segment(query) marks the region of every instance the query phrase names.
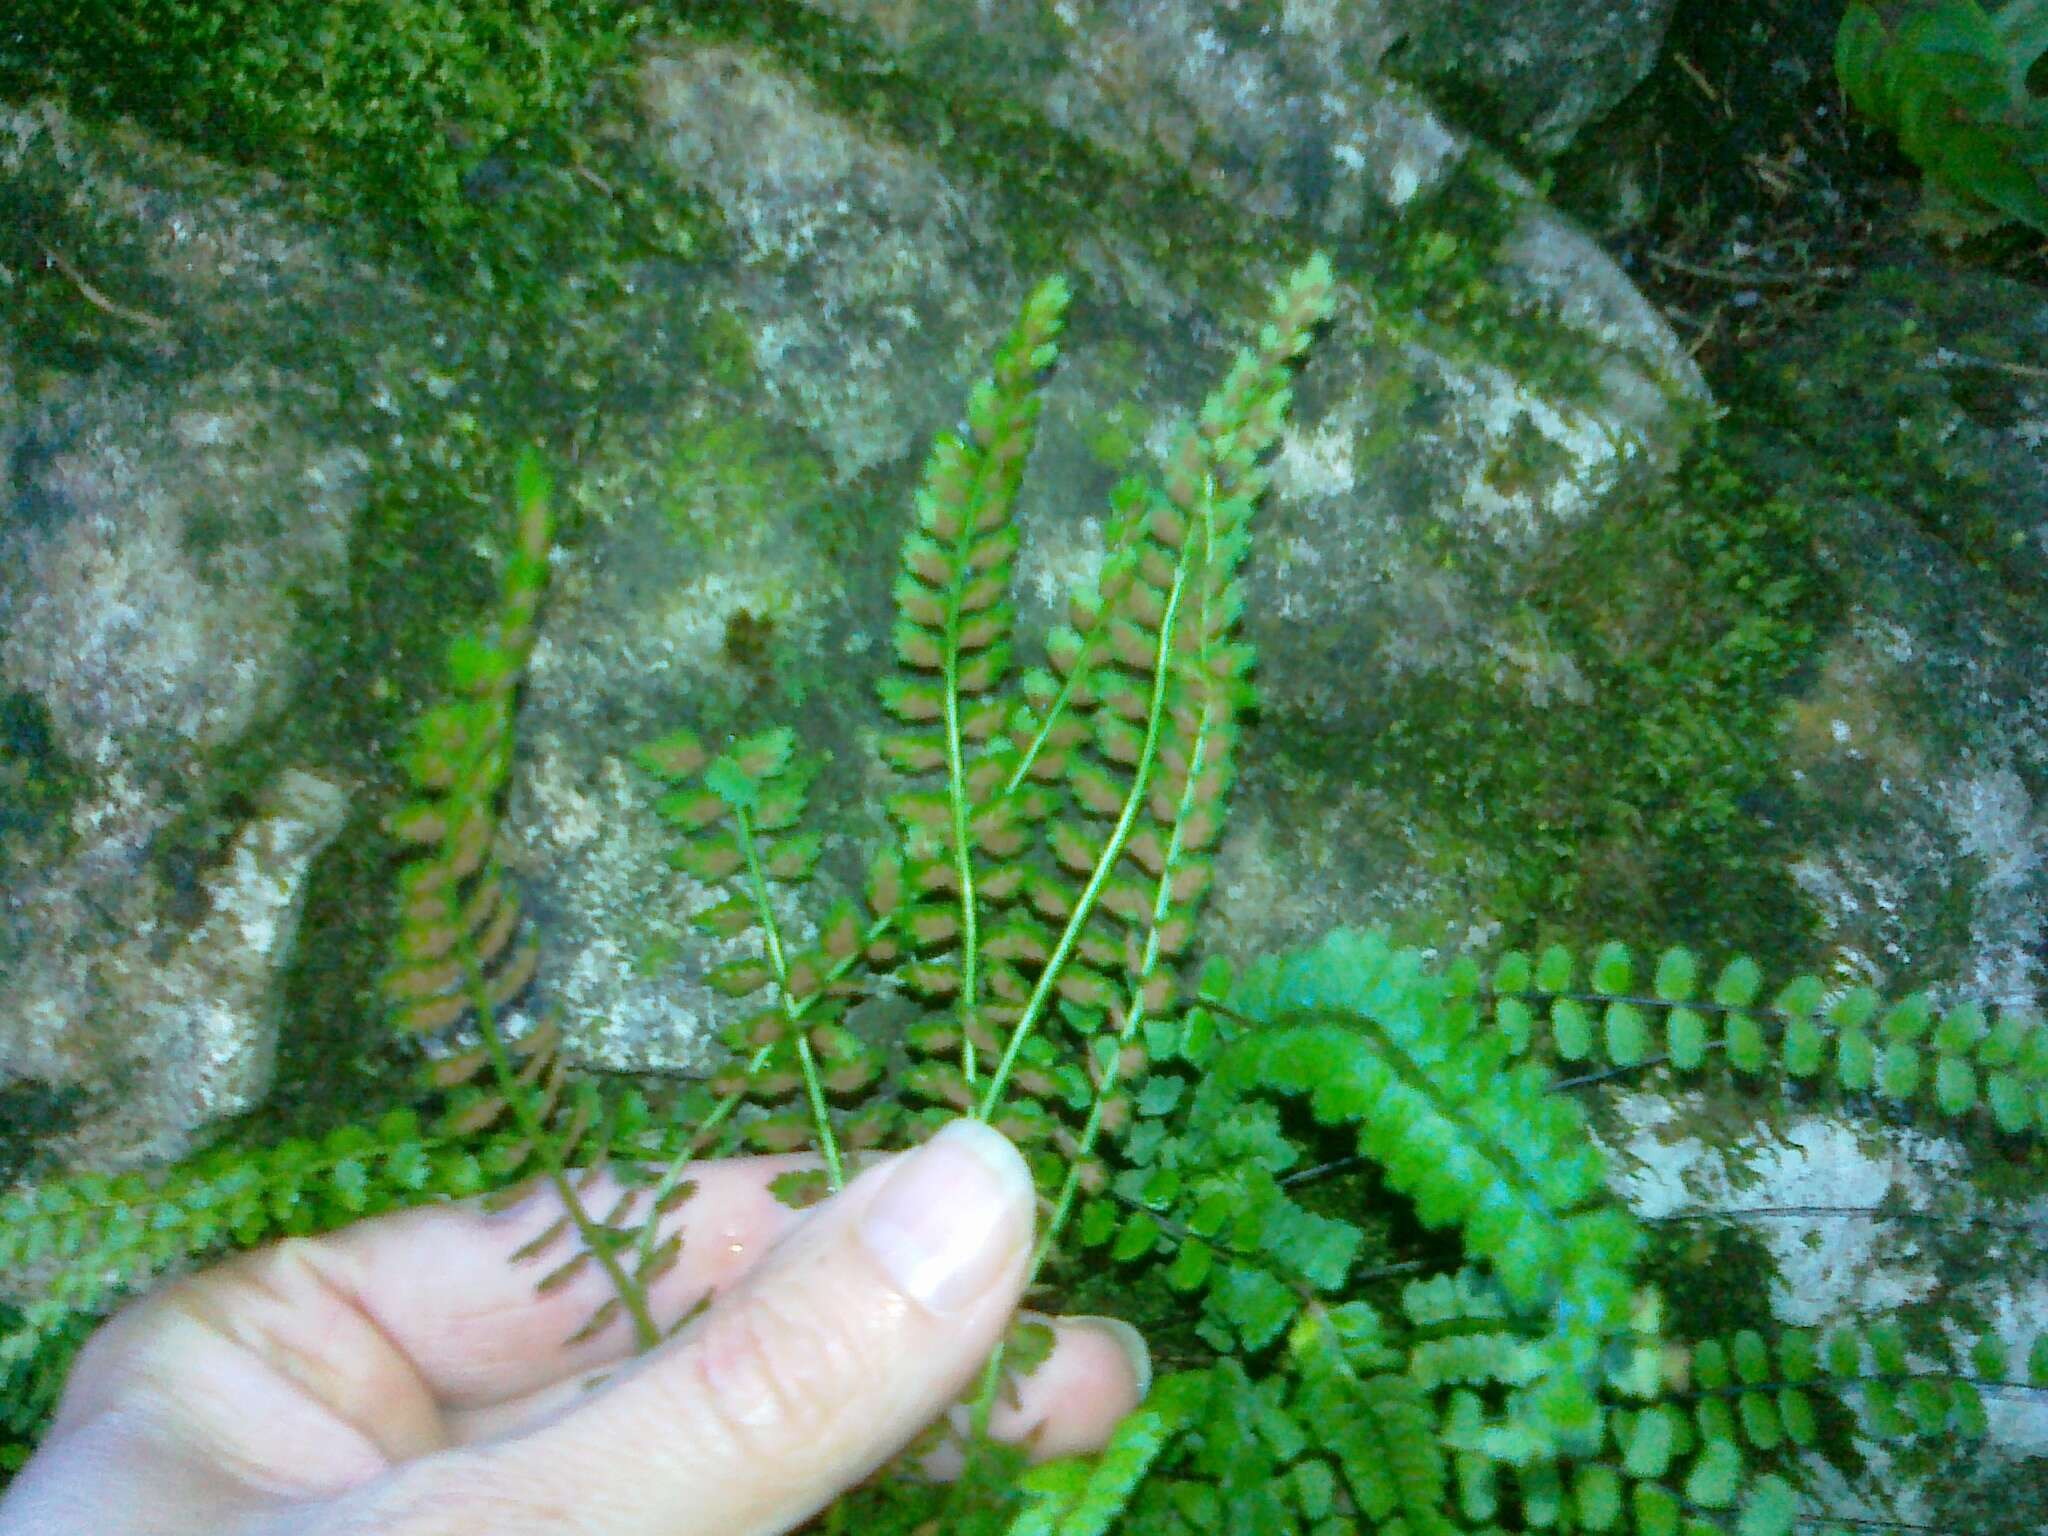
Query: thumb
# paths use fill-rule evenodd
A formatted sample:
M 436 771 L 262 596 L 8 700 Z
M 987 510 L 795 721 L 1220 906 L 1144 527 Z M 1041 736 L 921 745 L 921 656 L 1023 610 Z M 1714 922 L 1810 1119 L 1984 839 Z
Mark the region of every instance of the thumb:
M 961 1120 L 913 1152 L 870 1169 L 791 1232 L 761 1266 L 664 1346 L 622 1369 L 601 1393 L 516 1437 L 416 1464 L 393 1481 L 405 1507 L 461 1509 L 470 1526 L 511 1535 L 568 1529 L 610 1536 L 762 1536 L 791 1529 L 892 1456 L 957 1397 L 995 1345 L 1021 1296 L 1032 1230 L 1033 1188 L 1025 1163 L 1005 1137 L 978 1122 Z M 378 1529 L 410 1530 L 404 1517 Z

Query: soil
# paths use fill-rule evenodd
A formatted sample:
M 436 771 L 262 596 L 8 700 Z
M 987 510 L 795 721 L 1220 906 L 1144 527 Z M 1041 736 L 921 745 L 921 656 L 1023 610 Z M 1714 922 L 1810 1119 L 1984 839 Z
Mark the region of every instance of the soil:
M 1896 260 L 1905 244 L 1929 245 L 1949 263 L 2048 288 L 2048 238 L 2018 223 L 1950 247 L 1912 227 L 1922 177 L 1888 134 L 1864 121 L 1845 100 L 1834 79 L 1833 51 L 1844 0 L 1682 0 L 1652 74 L 1556 166 L 1552 202 L 1584 221 L 1674 326 L 1722 401 L 1741 395 L 1741 361 L 1832 302 L 1868 271 Z

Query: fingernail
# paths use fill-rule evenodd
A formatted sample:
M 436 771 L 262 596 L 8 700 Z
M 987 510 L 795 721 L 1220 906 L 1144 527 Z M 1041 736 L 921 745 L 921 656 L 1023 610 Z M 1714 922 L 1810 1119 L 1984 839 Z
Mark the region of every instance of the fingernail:
M 1152 1364 L 1148 1346 L 1143 1336 L 1135 1327 L 1121 1319 L 1102 1315 L 1080 1315 L 1067 1318 L 1069 1325 L 1081 1325 L 1100 1330 L 1111 1337 L 1122 1351 L 1131 1367 L 1137 1388 L 1137 1401 L 1142 1402 L 1147 1395 L 1153 1378 Z
M 860 1237 L 897 1287 L 936 1313 L 958 1312 L 984 1293 L 1013 1262 L 1029 1237 L 1032 1187 L 1028 1170 L 1012 1143 L 979 1121 L 955 1120 L 895 1169 L 861 1218 Z

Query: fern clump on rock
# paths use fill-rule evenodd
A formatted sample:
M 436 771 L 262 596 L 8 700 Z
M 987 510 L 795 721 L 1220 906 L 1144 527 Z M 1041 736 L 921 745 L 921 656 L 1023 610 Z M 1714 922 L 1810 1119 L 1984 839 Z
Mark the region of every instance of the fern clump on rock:
M 792 1204 L 831 1192 L 860 1152 L 905 1146 L 960 1113 L 991 1122 L 1023 1146 L 1044 1200 L 1033 1278 L 1054 1301 L 1085 1264 L 1178 1309 L 1167 1371 L 1102 1454 L 1028 1469 L 985 1436 L 992 1400 L 1044 1354 L 1046 1330 L 1016 1326 L 946 1435 L 964 1434 L 963 1475 L 949 1490 L 886 1475 L 846 1497 L 828 1529 L 1081 1536 L 1102 1532 L 1444 1533 L 1536 1530 L 1776 1536 L 1827 1516 L 1807 1454 L 1839 1455 L 1846 1404 L 1887 1437 L 1983 1432 L 1982 1390 L 2048 1388 L 2048 1333 L 2034 1340 L 2022 1380 L 1995 1339 L 1973 1340 L 1956 1371 L 1914 1369 L 1893 1325 L 1688 1338 L 1646 1275 L 1657 1238 L 1620 1203 L 1575 1094 L 1622 1075 L 1771 1072 L 1853 1098 L 1875 1095 L 2017 1138 L 2048 1126 L 2048 1037 L 2033 1017 L 1826 994 L 1802 976 L 1761 1005 L 1761 968 L 1738 956 L 1707 990 L 1688 951 L 1667 950 L 1640 996 L 1627 949 L 1600 947 L 1582 993 L 1567 948 L 1436 969 L 1377 933 L 1339 932 L 1298 953 L 1191 973 L 1253 687 L 1239 575 L 1298 362 L 1339 301 L 1335 273 L 1318 255 L 1280 284 L 1268 319 L 1174 446 L 1159 480 L 1134 475 L 1114 491 L 1101 572 L 1047 637 L 1045 666 L 1014 665 L 1015 504 L 1070 295 L 1058 278 L 1034 289 L 955 431 L 932 447 L 894 589 L 896 673 L 880 681 L 895 839 L 870 860 L 860 900 L 840 900 L 798 944 L 775 897 L 813 876 L 822 841 L 803 827 L 813 769 L 785 727 L 708 742 L 684 728 L 638 749 L 683 872 L 717 891 L 692 922 L 739 952 L 707 977 L 736 1007 L 719 1025 L 725 1064 L 661 1103 L 576 1069 L 555 1027 L 524 1010 L 537 954 L 495 844 L 551 536 L 548 477 L 531 454 L 515 472 L 516 536 L 491 624 L 449 653 L 450 701 L 425 716 L 404 762 L 418 795 L 390 823 L 420 853 L 404 870 L 386 994 L 397 1027 L 422 1048 L 429 1099 L 319 1145 L 227 1149 L 154 1178 L 56 1180 L 6 1197 L 0 1264 L 35 1268 L 40 1290 L 0 1336 L 0 1393 L 15 1433 L 32 1433 L 87 1322 L 120 1291 L 184 1260 L 412 1201 L 546 1184 L 562 1214 L 523 1252 L 543 1290 L 604 1276 L 578 1339 L 623 1327 L 646 1350 L 689 1319 L 657 1315 L 648 1289 L 679 1252 L 672 1223 L 698 1156 L 810 1150 L 820 1165 L 777 1184 Z M 1338 1164 L 1366 1166 L 1456 1257 L 1388 1263 L 1374 1211 L 1318 1198 L 1317 1179 Z M 899 998 L 916 1016 L 892 1038 L 862 1004 Z

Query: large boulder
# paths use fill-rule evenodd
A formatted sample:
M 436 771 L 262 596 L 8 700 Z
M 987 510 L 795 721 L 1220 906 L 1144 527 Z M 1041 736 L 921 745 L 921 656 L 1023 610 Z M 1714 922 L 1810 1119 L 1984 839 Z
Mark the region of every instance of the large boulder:
M 813 801 L 837 822 L 827 890 L 848 892 L 882 823 L 872 678 L 887 659 L 888 594 L 924 443 L 952 421 L 1034 272 L 989 236 L 1034 217 L 1029 192 L 879 134 L 762 49 L 721 45 L 658 54 L 642 74 L 647 140 L 658 173 L 721 216 L 732 255 L 692 275 L 689 304 L 739 329 L 750 365 L 743 393 L 679 372 L 662 414 L 621 428 L 602 532 L 565 558 L 521 727 L 530 767 L 515 807 L 557 957 L 558 996 L 585 1047 L 611 1067 L 678 1064 L 714 999 L 657 965 L 706 893 L 668 871 L 624 750 L 675 720 L 797 724 L 801 739 L 832 756 Z M 1562 246 L 1530 231 L 1564 226 L 1521 189 L 1473 169 L 1469 225 L 1448 205 L 1345 255 L 1346 297 L 1309 375 L 1260 528 L 1247 619 L 1270 715 L 1313 740 L 1357 730 L 1375 711 L 1372 674 L 1510 669 L 1538 698 L 1584 686 L 1568 659 L 1503 607 L 1557 538 L 1650 487 L 1674 459 L 1703 390 L 1661 324 L 1589 244 Z M 1222 370 L 1289 261 L 1189 207 L 1166 229 L 1126 223 L 1115 204 L 1052 225 L 1080 294 L 1023 500 L 1020 624 L 1026 654 L 1064 612 L 1064 595 L 1099 560 L 1101 519 L 1117 475 L 1155 459 Z M 1418 874 L 1378 814 L 1328 815 L 1331 782 L 1284 767 L 1289 749 L 1257 732 L 1215 917 L 1219 944 L 1242 956 L 1374 913 L 1366 883 Z M 1453 292 L 1491 342 L 1434 322 L 1426 308 Z M 1473 915 L 1454 897 L 1443 914 L 1460 926 Z M 1467 556 L 1448 571 L 1446 542 Z
M 1782 492 L 1807 506 L 1818 555 L 1845 605 L 1783 711 L 1787 795 L 1780 814 L 1803 846 L 1792 872 L 1828 932 L 1839 975 L 1890 989 L 1909 979 L 1937 983 L 1944 1000 L 2039 1006 L 2048 978 L 2048 550 L 2048 295 L 2008 280 L 1960 270 L 1909 247 L 1867 272 L 1839 303 L 1755 362 L 1759 455 Z
M 1359 153 L 1369 142 L 1379 148 L 1406 109 L 1387 99 L 1386 82 L 1398 78 L 1418 85 L 1435 108 L 1542 156 L 1557 154 L 1640 83 L 1654 63 L 1677 0 L 1377 0 L 1248 7 L 1233 0 L 1074 0 L 1047 7 L 964 6 L 943 0 L 808 0 L 901 67 L 973 97 L 1021 102 L 1053 124 L 1127 160 L 1191 170 L 1269 209 L 1284 198 L 1298 215 L 1324 203 L 1342 209 L 1346 182 L 1398 173 L 1385 157 Z

